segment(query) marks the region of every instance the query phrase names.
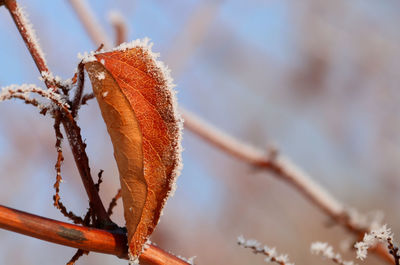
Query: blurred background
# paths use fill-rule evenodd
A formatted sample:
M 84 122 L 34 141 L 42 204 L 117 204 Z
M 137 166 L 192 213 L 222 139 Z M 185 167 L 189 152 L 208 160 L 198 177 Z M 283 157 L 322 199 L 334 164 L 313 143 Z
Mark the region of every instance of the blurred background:
M 400 62 L 399 1 L 346 0 L 328 1 L 309 0 L 221 1 L 164 1 L 92 0 L 87 3 L 112 40 L 115 34 L 108 18 L 110 11 L 120 12 L 128 26 L 128 40 L 149 37 L 154 43 L 153 50 L 161 53 L 161 59 L 168 64 L 177 85 L 179 104 L 234 136 L 260 148 L 273 144 L 346 205 L 362 212 L 381 210 L 385 215 L 385 220 L 400 239 L 399 213 L 395 210 L 400 200 L 399 164 L 400 120 L 399 66 Z M 309 247 L 312 241 L 327 241 L 349 259 L 355 259 L 355 253 L 339 248 L 355 239 L 340 227 L 332 225 L 329 219 L 286 183 L 265 172 L 257 170 L 209 145 L 190 132 L 184 131 L 183 169 L 175 196 L 169 200 L 160 223 L 151 239 L 164 249 L 185 257 L 197 256 L 195 264 L 265 264 L 263 258 L 237 246 L 236 239 L 239 235 L 255 239 L 288 255 L 295 264 L 330 264 L 310 254 Z M 55 219 L 67 221 L 52 205 L 56 155 L 52 118 L 39 115 L 37 110 L 18 101 L 0 103 L 0 167 L 2 174 L 0 189 L 0 204 Z M 65 79 L 71 77 L 78 62 L 77 53 L 96 49 L 68 1 L 34 1 L 20 0 L 36 30 L 51 70 Z M 108 203 L 119 187 L 118 174 L 110 140 L 94 99 L 80 110 L 79 122 L 86 144 L 93 176 L 101 169 L 105 170 L 101 193 L 104 203 Z M 0 85 L 34 83 L 44 87 L 38 79 L 39 74 L 6 9 L 2 7 L 0 11 Z M 0 229 L 0 264 L 64 264 L 74 255 L 75 250 Z M 87 198 L 66 141 L 64 147 L 65 161 L 62 172 L 61 198 L 70 210 L 82 216 L 88 207 Z M 79 260 L 77 264 L 128 264 L 113 256 L 91 253 Z M 124 225 L 121 202 L 113 218 L 119 225 Z M 371 255 L 364 264 L 385 264 Z M 92 89 L 87 82 L 86 91 Z

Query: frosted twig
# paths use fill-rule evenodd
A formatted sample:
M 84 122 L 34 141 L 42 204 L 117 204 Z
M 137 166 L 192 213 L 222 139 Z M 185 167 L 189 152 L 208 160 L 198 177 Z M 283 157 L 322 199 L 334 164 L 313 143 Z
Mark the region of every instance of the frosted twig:
M 262 246 L 261 248 L 261 244 L 257 241 L 253 239 L 246 240 L 243 236 L 239 236 L 237 240 L 238 245 L 243 247 L 244 248 L 248 248 L 253 250 L 253 253 L 258 254 L 262 254 L 266 256 L 265 261 L 268 262 L 274 262 L 281 265 L 294 265 L 294 263 L 290 263 L 288 257 L 288 255 L 280 255 L 279 256 L 274 247 L 272 249 L 267 246 Z
M 365 234 L 363 240 L 357 243 L 353 246 L 357 249 L 357 258 L 364 260 L 367 256 L 368 249 L 374 246 L 378 243 L 387 243 L 389 252 L 393 257 L 396 265 L 400 264 L 400 256 L 398 252 L 398 247 L 395 247 L 393 243 L 393 234 L 390 228 L 387 227 L 387 225 L 383 225 L 383 226 L 376 229 L 372 230 L 368 233 Z
M 80 133 L 80 129 L 70 113 L 67 111 L 63 113 L 62 123 L 65 129 L 72 151 L 79 172 L 87 194 L 89 198 L 90 204 L 99 220 L 100 218 L 99 227 L 117 228 L 117 225 L 111 221 L 108 215 L 97 191 L 91 176 L 88 158 L 85 149 L 86 146 Z M 26 26 L 23 19 L 18 11 L 16 0 L 5 0 L 4 3 L 11 15 L 28 49 L 38 68 L 40 73 L 45 72 L 50 72 L 47 66 L 43 56 L 38 49 L 38 44 L 34 42 L 31 32 L 26 30 Z M 52 91 L 56 91 L 57 87 L 50 83 L 45 81 L 47 87 Z
M 28 98 L 29 93 L 34 93 L 48 99 L 61 109 L 67 114 L 69 114 L 69 106 L 62 97 L 58 94 L 49 90 L 45 90 L 36 86 L 37 85 L 31 84 L 23 84 L 21 85 L 13 85 L 7 86 L 2 88 L 0 95 L 0 101 L 9 100 L 7 99 L 13 98 L 14 94 L 25 95 L 26 98 Z
M 57 151 L 57 161 L 55 165 L 56 173 L 56 181 L 54 185 L 53 186 L 55 189 L 55 195 L 53 196 L 54 206 L 58 209 L 60 209 L 59 202 L 60 199 L 59 192 L 60 183 L 62 182 L 61 171 L 61 165 L 64 159 L 62 151 L 62 145 L 61 147 L 63 136 L 60 129 L 60 122 L 61 124 L 60 114 L 58 113 L 59 114 L 55 117 L 55 121 L 53 126 L 55 131 L 56 137 L 56 142 L 55 146 Z
M 110 44 L 112 43 L 108 38 L 106 34 L 101 27 L 98 22 L 92 11 L 87 4 L 85 0 L 69 0 L 69 2 L 77 14 L 79 18 L 91 39 L 94 41 L 96 46 L 100 46 L 103 42 L 105 48 L 109 49 L 112 45 Z
M 40 73 L 45 72 L 50 72 L 47 65 L 44 54 L 40 46 L 34 30 L 30 22 L 29 21 L 27 16 L 21 7 L 17 4 L 16 0 L 4 0 L 4 3 L 14 21 L 14 22 L 30 53 Z M 50 83 L 45 80 L 46 86 L 53 91 L 55 91 L 57 87 Z
M 326 258 L 331 260 L 336 263 L 342 265 L 357 265 L 352 261 L 344 261 L 339 253 L 335 253 L 332 246 L 325 242 L 314 242 L 313 244 L 312 242 L 310 249 L 311 249 L 311 253 L 319 255 L 321 255 Z
M 328 191 L 318 184 L 307 174 L 288 159 L 280 155 L 271 158 L 263 151 L 247 144 L 236 139 L 199 118 L 195 115 L 182 108 L 180 110 L 184 122 L 185 128 L 196 134 L 214 146 L 231 155 L 249 164 L 268 171 L 274 173 L 277 177 L 287 181 L 293 186 L 311 202 L 317 206 L 326 214 L 334 220 L 345 227 L 350 231 L 358 235 L 363 234 L 368 227 L 361 227 L 356 220 L 352 220 L 342 204 L 329 193 Z M 390 260 L 390 255 L 382 250 L 381 246 L 377 248 L 377 253 L 387 260 Z
M 49 107 L 39 103 L 36 99 L 30 98 L 25 94 L 16 93 L 12 93 L 12 91 L 8 96 L 3 98 L 2 100 L 16 99 L 20 99 L 24 101 L 27 104 L 33 105 L 39 109 L 41 114 L 45 115 L 49 110 Z
M 41 74 L 40 80 L 45 82 L 46 83 L 61 89 L 63 91 L 64 95 L 68 95 L 68 91 L 73 88 L 73 81 L 72 79 L 62 80 L 59 76 L 55 76 L 50 72 L 43 71 Z
M 60 129 L 61 119 L 61 115 L 58 111 L 55 114 L 54 130 L 56 135 L 56 142 L 55 146 L 57 151 L 58 156 L 57 157 L 57 161 L 55 165 L 56 173 L 57 171 L 56 180 L 54 187 L 56 192 L 53 198 L 54 205 L 63 215 L 71 220 L 76 224 L 84 224 L 84 220 L 80 217 L 76 215 L 71 211 L 68 211 L 67 209 L 60 200 L 59 189 L 61 181 L 62 183 L 61 170 L 61 165 L 64 159 L 62 151 L 62 145 L 61 147 L 63 136 Z

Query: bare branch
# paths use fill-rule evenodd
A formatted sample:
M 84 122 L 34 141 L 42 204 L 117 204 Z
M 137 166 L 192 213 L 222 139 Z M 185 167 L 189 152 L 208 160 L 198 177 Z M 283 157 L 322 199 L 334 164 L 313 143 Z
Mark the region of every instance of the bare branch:
M 114 255 L 124 259 L 128 259 L 128 253 L 126 233 L 120 229 L 112 230 L 104 230 L 80 226 L 54 220 L 38 216 L 13 209 L 0 205 L 0 228 L 8 230 L 54 243 L 84 250 Z M 188 265 L 188 263 L 150 244 L 143 252 L 139 258 L 141 264 L 156 265 L 168 264 L 173 265 Z
M 14 22 L 30 53 L 40 73 L 45 72 L 50 72 L 48 68 L 47 64 L 45 60 L 44 54 L 40 47 L 34 31 L 26 16 L 15 0 L 4 0 L 4 3 L 14 21 Z M 54 91 L 55 91 L 56 87 L 52 84 L 45 80 L 46 85 Z
M 101 221 L 101 225 L 105 227 L 114 227 L 116 226 L 110 219 L 96 189 L 90 172 L 89 161 L 85 149 L 86 146 L 83 141 L 80 133 L 80 129 L 73 117 L 71 120 L 72 115 L 67 115 L 63 113 L 61 120 L 66 132 L 69 143 L 84 186 L 89 198 L 90 204 Z M 27 24 L 27 20 L 21 12 L 15 0 L 6 0 L 5 5 L 9 10 L 20 33 L 40 72 L 41 73 L 50 73 L 43 56 L 38 43 L 35 38 L 33 30 L 28 30 L 32 27 Z M 57 88 L 45 78 L 44 80 L 47 87 L 55 92 Z
M 266 170 L 273 173 L 279 178 L 285 180 L 293 186 L 311 202 L 319 208 L 334 220 L 345 227 L 350 231 L 358 235 L 363 235 L 365 231 L 366 227 L 360 227 L 349 217 L 342 204 L 337 200 L 326 190 L 318 184 L 309 176 L 287 158 L 280 156 L 269 158 L 263 151 L 250 146 L 242 142 L 223 132 L 197 117 L 193 114 L 181 108 L 180 110 L 183 118 L 185 127 L 202 138 L 207 142 L 220 149 L 226 153 L 235 157 L 249 164 Z M 387 261 L 392 260 L 390 256 L 387 252 L 381 250 L 383 246 L 378 246 L 376 253 L 383 257 Z

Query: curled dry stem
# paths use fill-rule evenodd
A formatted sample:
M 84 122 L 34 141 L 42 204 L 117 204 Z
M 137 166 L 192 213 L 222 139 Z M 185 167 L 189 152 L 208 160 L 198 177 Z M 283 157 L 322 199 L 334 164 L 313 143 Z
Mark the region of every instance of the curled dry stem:
M 54 129 L 56 136 L 56 142 L 55 146 L 57 150 L 58 155 L 57 156 L 57 161 L 55 167 L 57 173 L 56 177 L 56 181 L 54 185 L 55 190 L 55 194 L 53 197 L 54 206 L 66 217 L 71 220 L 76 224 L 84 224 L 84 220 L 80 217 L 75 214 L 71 211 L 68 211 L 64 204 L 60 201 L 60 197 L 59 193 L 60 189 L 60 183 L 62 182 L 61 171 L 61 165 L 64 159 L 62 151 L 62 145 L 61 147 L 63 136 L 60 129 L 61 115 L 58 111 L 55 115 Z
M 118 199 L 122 197 L 121 189 L 119 189 L 116 194 L 112 199 L 110 202 L 107 212 L 107 213 L 110 217 L 113 213 L 113 210 L 117 204 Z

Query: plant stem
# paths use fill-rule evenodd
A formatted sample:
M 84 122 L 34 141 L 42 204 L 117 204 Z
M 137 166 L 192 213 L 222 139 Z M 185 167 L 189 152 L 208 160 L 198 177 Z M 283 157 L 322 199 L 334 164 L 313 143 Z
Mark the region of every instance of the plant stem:
M 126 233 L 121 230 L 104 230 L 80 226 L 50 219 L 27 213 L 6 207 L 0 205 L 0 228 L 26 235 L 50 242 L 84 250 L 114 255 L 124 259 L 128 259 L 128 251 Z M 145 249 L 139 258 L 141 264 L 156 265 L 168 264 L 171 265 L 189 265 L 186 262 L 152 245 Z
M 74 158 L 90 202 L 90 205 L 94 210 L 99 220 L 100 227 L 110 227 L 115 226 L 107 214 L 106 210 L 94 185 L 94 183 L 90 173 L 89 161 L 85 150 L 85 144 L 84 144 L 80 133 L 80 129 L 75 120 L 68 119 L 63 113 L 62 118 L 62 123 L 65 129 Z M 45 72 L 49 72 L 49 70 L 38 43 L 35 41 L 35 37 L 29 29 L 31 25 L 27 25 L 26 18 L 22 17 L 20 9 L 16 1 L 14 0 L 5 0 L 4 3 L 15 23 L 17 28 L 27 47 L 40 73 Z M 46 86 L 50 89 L 55 90 L 56 87 L 45 79 Z
M 78 125 L 74 122 L 72 122 L 64 117 L 62 121 L 76 164 L 89 199 L 90 205 L 93 209 L 100 222 L 98 227 L 111 227 L 116 226 L 109 217 L 105 208 L 101 201 L 99 194 L 92 179 L 89 164 L 89 160 L 85 150 L 86 145 L 83 141 L 80 133 L 80 129 Z
M 181 108 L 180 111 L 184 121 L 185 128 L 196 134 L 204 140 L 214 146 L 226 153 L 243 161 L 249 164 L 271 172 L 279 178 L 285 180 L 294 187 L 312 203 L 338 223 L 343 226 L 356 235 L 361 236 L 365 234 L 365 228 L 361 227 L 348 217 L 343 205 L 326 190 L 316 182 L 302 170 L 285 157 L 279 156 L 271 158 L 262 150 L 253 147 L 236 139 L 199 118 L 195 115 Z M 380 256 L 389 263 L 393 264 L 393 259 L 382 244 L 378 244 L 374 252 Z

